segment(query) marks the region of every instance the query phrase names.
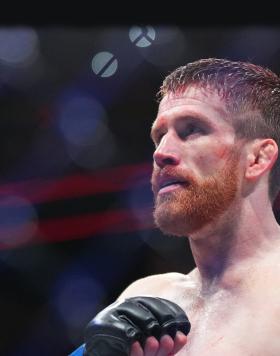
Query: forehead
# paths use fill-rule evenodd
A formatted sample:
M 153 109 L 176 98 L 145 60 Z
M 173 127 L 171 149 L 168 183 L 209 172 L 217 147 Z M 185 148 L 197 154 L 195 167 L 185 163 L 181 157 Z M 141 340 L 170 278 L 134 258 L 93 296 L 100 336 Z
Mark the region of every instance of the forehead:
M 185 91 L 178 93 L 169 93 L 164 96 L 160 103 L 157 116 L 153 126 L 159 124 L 163 121 L 175 119 L 178 117 L 187 116 L 198 117 L 209 123 L 220 126 L 222 125 L 231 126 L 229 123 L 229 113 L 226 109 L 225 103 L 216 91 L 195 86 L 189 86 Z

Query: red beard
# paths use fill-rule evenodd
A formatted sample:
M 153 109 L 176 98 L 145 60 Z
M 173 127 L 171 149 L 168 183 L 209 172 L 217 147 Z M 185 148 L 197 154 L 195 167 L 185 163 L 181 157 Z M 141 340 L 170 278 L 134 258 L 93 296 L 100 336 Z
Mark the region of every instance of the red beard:
M 190 183 L 182 185 L 176 190 L 163 194 L 156 195 L 153 183 L 153 189 L 155 197 L 154 219 L 156 224 L 161 230 L 165 234 L 180 236 L 185 236 L 197 231 L 208 224 L 212 222 L 225 212 L 236 196 L 238 185 L 238 180 L 237 171 L 239 155 L 233 153 L 226 163 L 224 167 L 211 176 L 204 179 L 199 180 L 192 176 L 187 175 L 183 170 L 175 167 L 167 166 L 162 169 L 162 173 L 182 177 Z M 154 170 L 152 177 L 152 183 L 156 182 L 156 176 L 161 173 Z

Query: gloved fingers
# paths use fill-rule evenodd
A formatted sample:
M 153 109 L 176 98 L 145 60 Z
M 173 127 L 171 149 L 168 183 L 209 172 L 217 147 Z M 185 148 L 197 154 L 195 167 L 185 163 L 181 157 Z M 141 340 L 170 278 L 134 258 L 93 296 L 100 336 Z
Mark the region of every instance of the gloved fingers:
M 158 356 L 157 353 L 167 356 L 171 354 L 169 351 L 173 349 L 172 354 L 181 348 L 186 341 L 186 336 L 190 329 L 190 323 L 183 309 L 171 301 L 156 297 L 140 297 L 127 298 L 124 302 L 118 302 L 111 305 L 99 313 L 87 326 L 85 332 L 85 348 L 88 355 L 101 355 L 110 353 L 110 356 L 128 356 L 131 349 L 132 356 Z M 176 333 L 181 330 L 183 334 Z
M 174 319 L 169 321 L 168 321 L 163 324 L 161 329 L 162 333 L 162 335 L 167 334 L 171 336 L 174 340 L 177 331 L 179 331 L 186 335 L 188 334 L 190 329 L 189 324 L 187 321 L 183 321 Z
M 123 304 L 119 306 L 118 311 L 119 315 L 119 319 L 126 321 L 130 323 L 135 326 L 139 330 L 140 330 L 143 336 L 142 340 L 136 339 L 142 342 L 149 336 L 153 336 L 159 339 L 161 334 L 161 328 L 157 319 L 153 313 L 144 305 L 135 301 L 126 300 Z
M 165 323 L 167 321 L 177 316 L 178 312 L 178 309 L 176 313 L 176 311 L 171 303 L 161 298 L 145 297 L 136 297 L 130 299 L 134 300 L 133 299 L 137 300 L 137 303 L 140 304 L 150 310 L 157 319 L 161 325 Z
M 161 335 L 168 334 L 174 338 L 177 331 L 179 330 L 186 335 L 190 332 L 190 324 L 188 319 L 185 313 L 178 305 L 171 302 L 162 298 L 143 297 L 136 297 L 137 303 L 142 305 L 148 309 L 155 317 L 159 324 L 161 328 Z

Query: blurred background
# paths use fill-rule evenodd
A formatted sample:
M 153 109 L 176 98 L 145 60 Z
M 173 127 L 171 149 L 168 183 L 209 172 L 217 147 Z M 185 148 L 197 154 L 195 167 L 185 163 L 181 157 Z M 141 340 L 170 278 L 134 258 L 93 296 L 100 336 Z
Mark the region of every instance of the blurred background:
M 136 279 L 152 274 L 173 271 L 187 273 L 195 266 L 186 239 L 164 237 L 153 225 L 152 216 L 153 199 L 150 186 L 153 146 L 148 134 L 157 111 L 156 94 L 164 77 L 176 67 L 201 58 L 222 57 L 234 60 L 247 60 L 269 67 L 280 75 L 280 27 L 267 25 L 190 27 L 152 24 L 136 25 L 108 25 L 92 27 L 58 26 L 0 26 L 0 286 L 0 310 L 1 320 L 0 355 L 67 355 L 83 342 L 83 329 L 96 313 L 113 301 L 126 286 Z M 275 216 L 280 220 L 280 203 L 278 198 L 274 205 Z

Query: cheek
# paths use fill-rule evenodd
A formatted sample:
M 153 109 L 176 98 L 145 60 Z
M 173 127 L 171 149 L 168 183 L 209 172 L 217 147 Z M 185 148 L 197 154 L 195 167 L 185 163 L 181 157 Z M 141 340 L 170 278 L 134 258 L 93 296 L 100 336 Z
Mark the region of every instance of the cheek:
M 216 158 L 219 159 L 224 159 L 228 156 L 229 152 L 229 151 L 228 147 L 224 146 L 221 146 L 221 145 L 217 147 L 216 148 L 214 151 L 214 156 L 218 157 Z
M 214 174 L 212 173 L 217 171 L 216 170 L 220 168 L 224 165 L 226 160 L 229 156 L 230 150 L 227 146 L 223 145 L 219 145 L 211 147 L 208 144 L 203 152 L 197 156 L 197 162 L 204 174 L 209 175 Z

